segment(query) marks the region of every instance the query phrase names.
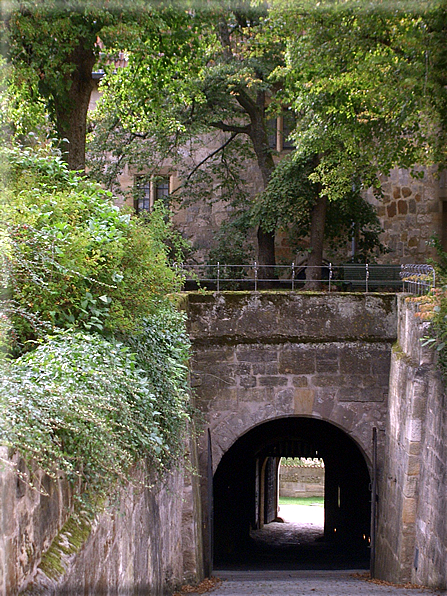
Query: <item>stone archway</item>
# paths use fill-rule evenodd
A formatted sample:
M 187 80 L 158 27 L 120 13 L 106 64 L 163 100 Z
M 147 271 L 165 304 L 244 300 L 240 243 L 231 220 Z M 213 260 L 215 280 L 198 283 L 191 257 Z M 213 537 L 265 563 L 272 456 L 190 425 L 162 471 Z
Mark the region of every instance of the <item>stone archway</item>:
M 211 521 L 208 495 L 212 484 L 212 476 L 224 456 L 241 437 L 258 426 L 282 418 L 306 417 L 330 424 L 341 430 L 357 444 L 368 461 L 372 459 L 372 429 L 377 428 L 377 462 L 380 470 L 383 460 L 391 350 L 397 335 L 396 297 L 389 294 L 321 294 L 228 292 L 217 294 L 188 294 L 185 304 L 188 314 L 188 328 L 193 347 L 190 369 L 197 405 L 201 411 L 211 439 L 209 447 L 205 434 L 199 446 L 199 465 L 202 484 L 202 503 L 204 514 L 203 536 L 206 568 L 210 569 L 212 546 L 209 540 Z
M 370 531 L 370 478 L 367 461 L 359 446 L 343 431 L 332 424 L 318 419 L 294 416 L 263 422 L 241 436 L 222 457 L 214 475 L 214 550 L 216 563 L 223 564 L 237 560 L 241 565 L 247 556 L 254 565 L 254 554 L 250 531 L 258 527 L 260 516 L 268 523 L 276 518 L 276 479 L 275 475 L 277 458 L 282 456 L 293 457 L 321 457 L 325 462 L 326 479 L 325 486 L 325 518 L 324 539 L 327 549 L 318 548 L 318 560 L 307 561 L 312 566 L 335 565 L 334 560 L 343 561 L 354 553 L 362 556 L 362 567 L 368 559 L 367 550 Z M 295 562 L 289 561 L 283 564 L 301 565 L 302 550 Z M 322 555 L 327 551 L 330 562 Z M 276 557 L 275 565 L 282 564 Z

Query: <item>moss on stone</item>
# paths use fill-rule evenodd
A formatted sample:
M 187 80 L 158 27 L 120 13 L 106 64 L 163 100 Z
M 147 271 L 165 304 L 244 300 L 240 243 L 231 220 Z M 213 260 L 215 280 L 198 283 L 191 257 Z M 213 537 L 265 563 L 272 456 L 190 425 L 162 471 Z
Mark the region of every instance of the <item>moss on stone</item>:
M 79 551 L 89 536 L 91 531 L 91 521 L 87 516 L 78 514 L 70 517 L 53 540 L 50 546 L 42 557 L 39 569 L 48 577 L 55 580 L 59 579 L 66 571 L 63 562 L 63 557 L 79 552 Z
M 392 349 L 392 353 L 395 359 L 399 361 L 403 361 L 411 366 L 411 361 L 410 357 L 406 354 L 401 346 L 397 341 L 393 346 Z

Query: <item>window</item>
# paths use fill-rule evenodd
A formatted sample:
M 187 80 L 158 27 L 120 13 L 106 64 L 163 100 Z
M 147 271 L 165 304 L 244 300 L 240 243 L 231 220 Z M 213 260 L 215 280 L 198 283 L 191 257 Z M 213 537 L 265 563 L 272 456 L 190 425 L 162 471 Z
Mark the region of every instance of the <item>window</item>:
M 294 145 L 292 141 L 288 139 L 289 134 L 295 129 L 295 114 L 290 110 L 286 110 L 284 113 L 276 118 L 268 120 L 266 124 L 269 144 L 270 148 L 274 149 L 278 152 L 285 150 L 289 150 L 294 148 Z
M 149 179 L 144 176 L 137 176 L 135 181 L 136 191 L 136 198 L 134 203 L 135 209 L 137 213 L 148 213 L 152 210 L 155 200 L 166 200 L 170 193 L 170 177 L 156 177 Z
M 267 126 L 267 131 L 269 146 L 272 149 L 277 149 L 277 118 L 273 118 L 275 119 L 269 119 L 266 124 Z
M 296 120 L 295 115 L 291 110 L 287 110 L 282 117 L 282 128 L 281 132 L 283 149 L 292 149 L 295 147 L 293 141 L 288 138 L 290 134 L 295 128 L 296 124 Z
M 138 195 L 135 201 L 135 209 L 137 213 L 150 212 L 151 208 L 151 185 L 149 180 L 144 180 L 144 177 L 137 177 L 136 183 L 137 191 Z
M 164 201 L 168 197 L 170 193 L 170 182 L 169 178 L 157 179 L 154 185 L 155 195 L 155 199 L 158 200 L 160 199 Z

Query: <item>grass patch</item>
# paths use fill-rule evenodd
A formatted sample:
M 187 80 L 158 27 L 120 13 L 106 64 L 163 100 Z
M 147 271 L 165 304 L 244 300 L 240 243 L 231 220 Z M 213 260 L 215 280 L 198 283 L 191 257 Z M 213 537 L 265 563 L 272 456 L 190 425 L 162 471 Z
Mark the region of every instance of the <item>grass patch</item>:
M 305 505 L 309 506 L 314 505 L 324 506 L 324 497 L 279 497 L 279 505 Z

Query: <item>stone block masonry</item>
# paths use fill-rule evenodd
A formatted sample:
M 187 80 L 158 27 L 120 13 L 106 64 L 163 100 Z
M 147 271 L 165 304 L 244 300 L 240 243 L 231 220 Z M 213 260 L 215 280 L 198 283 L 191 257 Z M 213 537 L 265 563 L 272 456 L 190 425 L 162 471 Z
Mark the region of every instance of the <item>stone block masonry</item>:
M 142 594 L 160 596 L 172 593 L 183 581 L 197 581 L 203 579 L 203 557 L 201 549 L 201 532 L 200 505 L 197 477 L 190 472 L 190 463 L 186 470 L 176 469 L 155 482 L 152 488 L 143 486 L 141 470 L 146 463 L 141 462 L 141 469 L 135 471 L 135 485 L 124 487 L 104 513 L 97 517 L 91 527 L 81 527 L 77 524 L 66 524 L 72 501 L 71 491 L 65 482 L 42 478 L 48 497 L 31 489 L 18 480 L 9 470 L 3 469 L 0 474 L 0 524 L 0 594 L 6 596 L 29 595 L 66 596 L 108 596 Z
M 329 423 L 345 432 L 357 445 L 365 457 L 366 465 L 371 466 L 372 455 L 371 448 L 373 427 L 381 429 L 379 451 L 383 463 L 383 440 L 387 409 L 389 366 L 392 345 L 396 338 L 397 319 L 396 298 L 393 294 L 262 292 L 224 292 L 215 294 L 198 292 L 185 295 L 185 306 L 193 348 L 190 367 L 197 405 L 202 410 L 205 424 L 211 438 L 212 468 L 215 473 L 224 454 L 247 432 L 262 424 L 286 418 L 314 418 Z M 204 527 L 208 527 L 209 487 L 212 481 L 206 433 L 199 444 L 199 469 L 202 480 L 202 508 L 205 513 Z M 204 537 L 204 552 L 212 552 L 206 531 Z
M 389 371 L 391 348 L 396 336 L 396 299 L 394 295 L 277 293 L 271 292 L 251 293 L 225 293 L 215 295 L 194 293 L 188 295 L 188 318 L 194 349 L 190 365 L 198 403 L 204 412 L 213 437 L 213 464 L 216 468 L 224 452 L 245 432 L 259 423 L 285 416 L 316 417 L 333 423 L 347 432 L 370 458 L 372 426 L 376 426 L 383 431 L 386 418 Z
M 157 596 L 170 593 L 172 587 L 184 580 L 201 579 L 211 551 L 207 496 L 212 476 L 224 454 L 245 434 L 264 423 L 292 417 L 319 419 L 343 431 L 359 448 L 370 470 L 372 458 L 372 428 L 378 429 L 379 518 L 375 574 L 382 579 L 401 583 L 408 580 L 440 589 L 447 588 L 447 406 L 444 386 L 433 362 L 433 353 L 421 346 L 420 338 L 428 331 L 414 316 L 414 304 L 392 294 L 236 292 L 216 294 L 189 293 L 183 301 L 193 348 L 190 365 L 191 379 L 197 405 L 202 410 L 205 432 L 197 445 L 190 440 L 190 464 L 163 478 L 153 489 L 126 487 L 108 512 L 99 517 L 73 554 L 67 553 L 57 560 L 62 564 L 62 573 L 51 574 L 55 562 L 41 565 L 44 555 L 63 529 L 73 499 L 65 483 L 42 479 L 49 496 L 42 495 L 17 482 L 17 477 L 4 470 L 0 472 L 0 594 L 15 596 L 28 590 L 28 594 L 82 594 L 86 596 L 145 593 Z M 208 430 L 211 436 L 212 458 L 208 455 Z M 197 466 L 199 475 L 189 472 Z
M 385 466 L 379 504 L 380 509 L 376 573 L 378 577 L 400 583 L 407 581 L 440 589 L 447 589 L 447 416 L 445 387 L 435 366 L 433 351 L 422 346 L 420 339 L 427 333 L 428 325 L 415 317 L 416 305 L 399 297 L 398 342 L 393 349 L 390 380 L 389 409 L 386 430 Z
M 316 467 L 281 465 L 279 476 L 279 497 L 324 497 L 324 467 Z

